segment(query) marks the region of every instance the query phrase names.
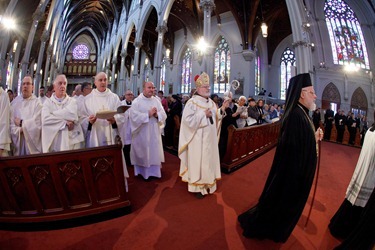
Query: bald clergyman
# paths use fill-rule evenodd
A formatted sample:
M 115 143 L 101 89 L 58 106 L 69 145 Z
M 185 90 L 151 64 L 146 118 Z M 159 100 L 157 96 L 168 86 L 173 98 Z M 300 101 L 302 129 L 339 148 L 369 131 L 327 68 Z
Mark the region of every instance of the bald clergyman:
M 164 154 L 162 144 L 161 131 L 161 127 L 164 127 L 165 121 L 167 116 L 161 103 L 154 95 L 154 84 L 151 82 L 145 82 L 143 85 L 143 92 L 133 101 L 129 116 L 132 134 L 131 161 L 134 165 L 135 176 L 140 175 L 145 179 L 149 179 L 149 177 L 154 177 L 161 178 L 161 163 L 164 162 Z

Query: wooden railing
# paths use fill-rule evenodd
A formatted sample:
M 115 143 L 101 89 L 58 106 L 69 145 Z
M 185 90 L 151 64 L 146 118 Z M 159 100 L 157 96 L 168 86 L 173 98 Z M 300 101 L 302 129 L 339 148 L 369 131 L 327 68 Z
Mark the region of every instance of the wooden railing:
M 347 145 L 349 144 L 349 139 L 350 135 L 347 126 L 345 126 L 345 130 L 344 131 L 342 144 Z M 354 143 L 356 143 L 352 146 L 361 147 L 361 134 L 359 129 L 356 129 L 356 134 Z M 328 141 L 336 142 L 337 136 L 337 130 L 335 125 L 333 123 L 330 138 L 330 140 Z M 319 126 L 324 130 L 325 130 L 323 125 Z
M 111 210 L 123 208 L 130 208 L 130 203 L 127 197 L 123 169 L 121 144 L 103 147 L 34 155 L 22 157 L 10 157 L 0 158 L 0 222 L 20 223 L 27 222 L 42 222 L 66 219 L 95 214 Z
M 233 125 L 228 128 L 228 138 L 227 149 L 224 157 L 221 163 L 222 170 L 225 172 L 230 172 L 242 166 L 251 160 L 260 155 L 266 152 L 276 145 L 278 138 L 280 127 L 280 122 L 276 122 L 276 123 L 253 126 L 240 129 L 236 129 Z

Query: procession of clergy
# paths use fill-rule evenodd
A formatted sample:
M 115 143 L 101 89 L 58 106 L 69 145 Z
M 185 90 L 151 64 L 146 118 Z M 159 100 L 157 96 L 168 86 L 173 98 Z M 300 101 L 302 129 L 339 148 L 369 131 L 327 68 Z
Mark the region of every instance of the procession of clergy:
M 65 75 L 57 75 L 53 82 L 53 92 L 50 97 L 37 97 L 33 94 L 34 88 L 32 76 L 26 76 L 22 79 L 21 94 L 10 103 L 6 92 L 0 86 L 0 156 L 20 156 L 110 145 L 115 144 L 119 136 L 125 145 L 124 152 L 126 147 L 130 148 L 130 160 L 126 161 L 134 165 L 134 176 L 140 175 L 146 180 L 150 178 L 161 178 L 161 165 L 164 160 L 164 153 L 162 143 L 162 132 L 167 116 L 159 98 L 153 95 L 155 88 L 153 82 L 143 82 L 143 92 L 134 100 L 126 98 L 127 94 L 132 95 L 130 89 L 125 93 L 125 100 L 121 102 L 117 95 L 107 88 L 108 82 L 107 75 L 102 71 L 95 76 L 94 83 L 95 87 L 92 91 L 84 92 L 85 88 L 91 90 L 90 83 L 82 86 L 83 95 L 70 97 L 66 92 L 68 83 Z M 189 192 L 206 194 L 214 192 L 216 188 L 216 180 L 220 178 L 220 166 L 218 150 L 212 149 L 211 145 L 217 145 L 218 129 L 216 125 L 221 118 L 227 105 L 223 105 L 221 112 L 209 97 L 209 76 L 204 72 L 196 81 L 197 95 L 190 100 L 190 109 L 188 104 L 184 112 L 189 124 L 181 129 L 180 152 L 181 164 L 180 175 L 183 181 L 188 182 Z M 195 161 L 201 158 L 190 149 L 190 155 L 185 148 L 190 142 L 199 147 L 205 147 L 195 151 L 204 156 L 203 152 L 210 152 L 203 157 L 204 162 L 215 161 L 215 169 L 199 170 L 201 164 Z M 206 126 L 208 130 L 207 138 L 198 137 L 194 139 L 196 129 Z M 132 106 L 124 112 L 112 113 L 119 108 L 124 106 Z M 108 112 L 114 114 L 109 117 L 97 117 L 99 113 Z M 191 162 L 197 164 L 187 171 L 187 156 Z M 124 173 L 125 177 L 129 176 L 127 170 L 125 160 L 123 156 Z M 197 107 L 205 112 L 196 112 Z

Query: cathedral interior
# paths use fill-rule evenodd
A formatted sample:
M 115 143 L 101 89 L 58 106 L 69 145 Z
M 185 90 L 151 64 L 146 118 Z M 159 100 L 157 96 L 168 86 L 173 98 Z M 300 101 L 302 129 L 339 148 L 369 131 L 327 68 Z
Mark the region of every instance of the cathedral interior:
M 65 74 L 69 81 L 68 93 L 73 91 L 75 85 L 84 82 L 93 82 L 93 76 L 102 70 L 107 73 L 111 90 L 122 96 L 125 90 L 130 89 L 135 93 L 139 93 L 143 82 L 147 80 L 153 81 L 159 90 L 163 90 L 166 95 L 189 93 L 194 86 L 194 76 L 204 71 L 210 73 L 212 84 L 211 92 L 222 95 L 230 88 L 231 81 L 238 80 L 242 86 L 234 92 L 235 96 L 255 97 L 264 90 L 267 99 L 270 94 L 270 102 L 283 103 L 289 79 L 295 74 L 308 72 L 312 75 L 317 96 L 317 105 L 324 110 L 332 103 L 335 110 L 341 109 L 363 114 L 371 114 L 375 104 L 375 90 L 373 76 L 375 57 L 373 45 L 375 40 L 374 23 L 375 4 L 373 0 L 357 2 L 352 0 L 303 0 L 298 1 L 264 0 L 247 1 L 237 0 L 83 0 L 6 0 L 0 2 L 1 27 L 0 32 L 0 61 L 1 83 L 4 88 L 19 92 L 20 79 L 27 74 L 33 76 L 36 90 L 41 86 L 49 86 L 57 74 Z
M 37 97 L 42 86 L 47 90 L 62 73 L 67 77 L 67 94 L 72 95 L 76 86 L 83 83 L 93 83 L 98 72 L 105 72 L 108 85 L 114 100 L 123 99 L 125 92 L 131 90 L 136 97 L 142 93 L 142 86 L 153 82 L 157 91 L 164 91 L 164 97 L 194 93 L 196 76 L 206 72 L 210 82 L 203 87 L 222 98 L 232 92 L 235 99 L 261 99 L 268 104 L 285 104 L 289 80 L 298 74 L 310 73 L 313 90 L 308 91 L 314 97 L 322 119 L 330 107 L 335 114 L 352 112 L 370 125 L 374 123 L 375 93 L 374 71 L 375 65 L 375 0 L 112 0 L 0 0 L 0 86 L 5 90 L 20 95 L 22 82 L 25 76 L 31 76 L 34 93 Z M 163 178 L 149 181 L 127 173 L 133 166 L 124 164 L 123 145 L 117 141 L 111 145 L 50 152 L 46 154 L 0 157 L 0 249 L 84 249 L 88 248 L 119 249 L 171 249 L 184 247 L 190 249 L 281 249 L 281 245 L 265 241 L 248 241 L 239 234 L 238 215 L 258 198 L 272 162 L 282 122 L 272 122 L 268 124 L 237 129 L 233 126 L 227 129 L 228 145 L 218 171 L 227 173 L 220 181 L 220 191 L 200 202 L 186 192 L 186 183 L 179 180 L 181 159 L 177 157 L 178 139 L 168 151 L 166 145 L 160 145 L 160 151 L 167 156 L 163 163 Z M 347 129 L 340 143 L 335 136 L 339 134 L 336 128 L 329 138 L 313 144 L 313 154 L 323 159 L 316 202 L 312 199 L 307 202 L 312 213 L 301 217 L 305 225 L 298 224 L 292 237 L 282 249 L 333 249 L 340 241 L 329 234 L 327 227 L 330 218 L 341 202 L 361 150 L 361 134 L 357 133 L 353 142 Z M 74 224 L 50 230 L 48 222 L 72 220 L 90 215 L 89 220 L 109 212 L 131 207 L 132 213 L 109 220 L 104 216 L 97 221 Z M 47 230 L 32 227 L 39 222 L 47 224 Z M 178 127 L 172 134 L 175 140 L 181 134 Z M 13 223 L 21 225 L 19 230 L 12 230 Z M 316 191 L 319 173 L 318 168 L 314 185 Z M 96 100 L 83 106 L 91 107 L 97 104 Z M 161 132 L 159 123 L 155 122 L 157 133 Z M 315 133 L 321 123 L 310 131 Z M 203 103 L 209 103 L 208 94 Z M 103 111 L 119 112 L 113 109 Z M 85 127 L 92 129 L 92 123 Z M 20 128 L 23 120 L 18 120 Z

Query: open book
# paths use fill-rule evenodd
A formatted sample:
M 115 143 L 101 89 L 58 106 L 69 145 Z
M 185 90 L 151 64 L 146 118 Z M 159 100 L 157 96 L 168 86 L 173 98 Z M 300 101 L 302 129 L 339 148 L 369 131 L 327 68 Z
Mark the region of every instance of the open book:
M 132 106 L 120 106 L 116 109 L 118 110 L 105 110 L 99 111 L 96 113 L 96 117 L 99 119 L 109 119 L 113 117 L 114 117 L 114 115 L 121 113 L 123 113 Z

